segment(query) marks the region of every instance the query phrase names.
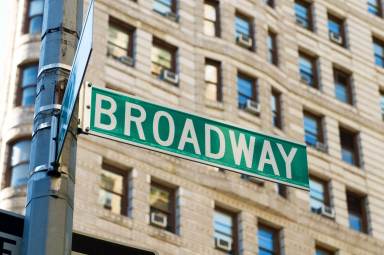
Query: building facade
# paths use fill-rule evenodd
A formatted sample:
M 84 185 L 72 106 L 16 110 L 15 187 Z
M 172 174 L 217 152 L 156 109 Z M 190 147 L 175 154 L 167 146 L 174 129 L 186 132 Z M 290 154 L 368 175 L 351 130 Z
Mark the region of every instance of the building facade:
M 94 48 L 86 78 L 94 84 L 206 116 L 227 121 L 243 127 L 307 143 L 311 192 L 283 186 L 196 163 L 92 136 L 79 135 L 78 145 L 74 219 L 74 230 L 127 244 L 157 250 L 160 255 L 281 254 L 382 254 L 384 247 L 384 116 L 384 35 L 383 2 L 379 0 L 362 1 L 300 0 L 193 0 L 95 0 Z M 23 214 L 27 179 L 39 53 L 43 6 L 43 0 L 9 1 L 6 10 L 9 18 L 3 25 L 6 32 L 0 91 L 0 166 L 1 180 L 0 207 Z

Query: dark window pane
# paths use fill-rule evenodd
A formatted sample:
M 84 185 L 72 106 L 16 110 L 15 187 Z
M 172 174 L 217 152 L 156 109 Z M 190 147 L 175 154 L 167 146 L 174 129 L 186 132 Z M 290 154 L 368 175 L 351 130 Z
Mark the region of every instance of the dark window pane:
M 317 80 L 315 63 L 315 59 L 312 58 L 304 54 L 300 53 L 299 54 L 299 70 L 302 83 L 303 82 L 307 84 L 308 86 L 316 88 L 317 86 Z
M 375 63 L 377 66 L 384 67 L 384 43 L 376 39 L 374 39 L 374 51 Z
M 384 121 L 384 92 L 381 92 L 380 97 L 380 108 L 381 110 L 382 118 Z
M 322 248 L 316 247 L 316 251 L 315 255 L 330 255 L 334 254 L 334 253 L 328 250 Z
M 27 184 L 29 173 L 29 163 L 23 163 L 25 164 L 20 164 L 12 168 L 11 185 L 11 187 L 15 187 Z
M 282 127 L 281 110 L 281 102 L 280 95 L 278 92 L 272 91 L 271 100 L 272 119 L 272 123 L 274 127 L 280 128 Z
M 276 34 L 273 34 L 275 33 L 269 31 L 268 34 L 267 38 L 268 56 L 268 62 L 275 65 L 278 65 L 278 63 L 277 49 Z
M 345 103 L 352 104 L 352 97 L 350 79 L 349 75 L 341 71 L 334 69 L 335 90 L 335 95 L 338 100 Z
M 365 196 L 358 195 L 354 193 L 347 191 L 347 203 L 348 211 L 349 225 L 351 229 L 361 232 L 363 232 L 367 233 L 367 219 L 365 205 Z
M 342 159 L 343 161 L 352 165 L 359 166 L 358 150 L 357 146 L 357 134 L 354 133 L 349 131 L 342 128 L 340 128 L 340 137 L 341 147 Z

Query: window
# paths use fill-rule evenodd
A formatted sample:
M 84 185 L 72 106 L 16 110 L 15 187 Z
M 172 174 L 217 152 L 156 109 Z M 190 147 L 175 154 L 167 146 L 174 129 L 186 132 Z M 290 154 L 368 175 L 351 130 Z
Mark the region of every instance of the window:
M 154 37 L 153 44 L 151 55 L 152 68 L 151 69 L 153 74 L 160 75 L 163 70 L 169 70 L 173 72 L 177 71 L 176 70 L 176 53 L 177 49 L 174 47 Z
M 151 225 L 161 228 L 174 233 L 176 232 L 176 220 L 175 216 L 176 212 L 175 201 L 175 193 L 174 189 L 165 186 L 157 183 L 152 182 L 150 190 L 150 219 Z
M 248 49 L 252 49 L 253 45 L 252 24 L 251 20 L 245 16 L 241 15 L 242 14 L 237 13 L 235 19 L 235 32 L 236 40 L 237 44 L 243 47 Z
M 7 179 L 6 186 L 17 187 L 22 185 L 26 185 L 28 180 L 29 174 L 29 161 L 30 155 L 31 139 L 21 139 L 23 140 L 18 140 L 9 145 L 9 149 L 10 155 L 8 163 L 9 169 L 6 179 Z
M 264 0 L 264 3 L 269 6 L 269 7 L 274 8 L 275 4 L 275 1 L 273 0 Z
M 214 36 L 219 37 L 220 35 L 219 22 L 218 1 L 214 0 L 205 0 L 204 5 L 204 34 L 205 34 L 209 36 Z
M 382 4 L 381 0 L 369 0 L 367 1 L 368 7 L 368 12 L 372 14 L 377 16 L 382 17 Z
M 163 15 L 171 15 L 176 13 L 176 0 L 154 0 L 154 5 L 153 7 L 154 11 L 155 11 Z
M 278 65 L 278 59 L 277 42 L 277 37 L 276 33 L 272 32 L 273 31 L 268 31 L 267 41 L 268 53 L 268 62 L 276 66 Z
M 305 143 L 310 146 L 316 147 L 317 148 L 319 147 L 319 143 L 323 144 L 323 137 L 322 122 L 322 118 L 306 111 L 304 113 L 304 123 L 305 139 Z
M 302 52 L 299 52 L 299 69 L 301 81 L 313 88 L 318 88 L 318 83 L 317 64 L 317 59 L 314 57 Z
M 380 108 L 381 110 L 382 120 L 384 120 L 384 91 L 381 91 L 380 94 Z
M 338 100 L 345 103 L 353 105 L 352 95 L 351 80 L 350 74 L 334 68 L 333 72 L 334 72 L 335 91 L 335 95 Z
M 366 197 L 349 191 L 347 191 L 347 205 L 348 209 L 349 227 L 354 230 L 357 231 L 361 232 L 368 233 L 367 218 L 366 207 L 365 203 L 366 201 Z
M 248 76 L 242 74 L 238 74 L 237 80 L 238 94 L 238 106 L 241 110 L 247 107 L 248 101 L 256 102 L 256 80 Z
M 276 191 L 278 195 L 284 198 L 287 198 L 288 196 L 288 190 L 287 186 L 279 183 L 276 183 Z
M 215 248 L 226 251 L 228 255 L 234 255 L 238 254 L 237 249 L 237 239 L 236 232 L 237 234 L 236 216 L 232 213 L 220 208 L 215 208 L 214 215 L 214 223 L 213 221 Z
M 334 252 L 328 249 L 324 249 L 326 248 L 316 246 L 315 255 L 334 255 Z
M 310 177 L 309 183 L 310 189 L 310 205 L 311 211 L 317 213 L 321 213 L 322 208 L 325 206 L 330 206 L 329 192 L 328 188 L 328 184 L 324 181 L 320 179 L 314 177 Z
M 215 60 L 206 59 L 205 62 L 205 77 L 206 91 L 205 95 L 207 99 L 221 102 L 222 100 L 222 95 L 221 76 L 220 72 L 221 66 L 220 62 L 214 61 Z
M 109 25 L 108 38 L 108 47 L 107 52 L 108 56 L 112 56 L 112 57 L 130 65 L 133 65 L 133 38 L 134 28 L 131 27 L 119 21 L 115 20 L 111 20 Z
M 22 66 L 19 68 L 20 80 L 17 93 L 16 101 L 16 105 L 26 107 L 33 106 L 35 102 L 36 94 L 36 89 L 38 70 L 38 65 L 39 64 L 35 63 L 34 64 L 30 64 Z
M 259 223 L 258 228 L 258 243 L 259 249 L 258 254 L 261 255 L 276 255 L 280 254 L 279 239 L 278 237 L 279 231 L 268 226 Z
M 127 171 L 108 164 L 103 163 L 101 174 L 99 196 L 99 203 L 106 209 L 116 214 L 128 215 L 128 184 Z
M 354 132 L 348 130 L 344 128 L 340 127 L 339 130 L 340 134 L 341 152 L 342 160 L 347 163 L 352 165 L 359 166 L 360 164 L 358 146 L 358 134 Z
M 384 68 L 384 42 L 381 41 L 375 38 L 373 40 L 374 49 L 374 53 L 375 63 L 377 66 L 382 67 Z
M 346 41 L 344 24 L 344 20 L 341 19 L 334 16 L 330 14 L 328 14 L 328 22 L 329 38 L 331 41 L 344 47 L 346 47 Z
M 41 33 L 42 29 L 43 17 L 44 4 L 44 0 L 29 0 L 28 7 L 27 15 L 25 25 L 24 32 L 27 33 L 32 34 L 36 34 Z
M 308 2 L 300 0 L 296 0 L 295 3 L 295 9 L 296 23 L 302 27 L 309 30 L 313 31 L 312 11 L 311 4 Z
M 275 90 L 272 90 L 271 97 L 271 103 L 272 119 L 272 123 L 274 127 L 281 129 L 282 127 L 282 123 L 281 104 L 281 94 Z

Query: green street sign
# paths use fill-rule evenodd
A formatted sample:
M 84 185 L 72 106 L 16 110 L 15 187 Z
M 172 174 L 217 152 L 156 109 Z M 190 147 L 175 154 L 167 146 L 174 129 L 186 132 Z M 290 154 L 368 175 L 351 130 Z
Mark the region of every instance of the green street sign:
M 153 103 L 114 91 L 89 85 L 86 90 L 84 100 L 83 129 L 90 134 L 187 159 L 248 175 L 284 184 L 302 189 L 308 190 L 309 186 L 306 146 L 303 144 L 249 130 L 220 121 Z

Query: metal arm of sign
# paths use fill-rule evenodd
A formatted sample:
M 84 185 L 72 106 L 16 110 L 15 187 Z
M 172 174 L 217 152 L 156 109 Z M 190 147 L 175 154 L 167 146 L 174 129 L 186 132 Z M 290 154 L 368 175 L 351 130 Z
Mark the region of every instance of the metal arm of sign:
M 51 136 L 49 154 L 49 165 L 47 174 L 53 176 L 60 176 L 60 172 L 58 170 L 60 164 L 56 161 L 57 151 L 57 137 L 59 126 L 58 127 L 59 119 L 59 114 L 60 114 L 57 110 L 52 117 L 51 126 Z

